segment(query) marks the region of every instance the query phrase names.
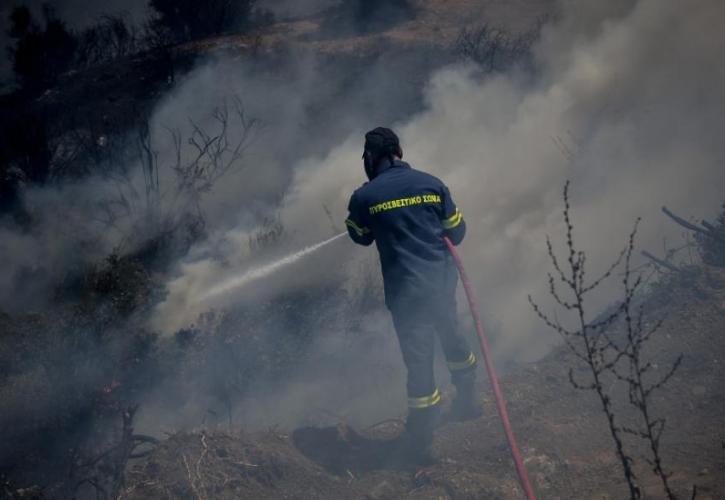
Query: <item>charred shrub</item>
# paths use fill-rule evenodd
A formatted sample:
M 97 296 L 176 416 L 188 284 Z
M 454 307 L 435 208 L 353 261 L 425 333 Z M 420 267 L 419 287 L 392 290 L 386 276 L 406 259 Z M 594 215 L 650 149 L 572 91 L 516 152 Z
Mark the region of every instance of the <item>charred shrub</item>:
M 95 467 L 112 457 L 128 456 L 128 449 L 115 450 L 98 459 L 101 450 L 107 446 L 116 447 L 121 420 L 127 432 L 132 415 L 129 411 L 157 373 L 157 337 L 144 329 L 141 317 L 136 313 L 145 309 L 152 303 L 155 287 L 149 275 L 136 262 L 113 255 L 104 262 L 90 268 L 76 283 L 72 294 L 68 288 L 58 290 L 58 299 L 55 306 L 40 313 L 19 313 L 12 316 L 0 314 L 0 424 L 5 434 L 0 456 L 0 474 L 19 487 L 42 486 L 45 498 L 76 498 L 76 489 L 91 473 L 97 483 L 109 481 L 118 485 L 121 463 L 105 472 Z M 106 472 L 114 477 L 105 477 Z
M 530 55 L 531 46 L 538 36 L 538 29 L 520 34 L 514 34 L 502 29 L 485 24 L 472 28 L 465 28 L 461 31 L 455 44 L 455 49 L 461 58 L 475 62 L 484 72 L 503 72 L 518 63 L 526 62 Z
M 202 2 L 191 0 L 150 0 L 149 5 L 156 13 L 156 17 L 151 20 L 150 27 L 152 32 L 160 33 L 167 32 L 171 40 L 178 41 L 188 41 L 232 31 L 239 31 L 249 27 L 252 23 L 256 0 L 213 0 Z
M 384 31 L 415 17 L 415 10 L 408 0 L 345 0 L 338 6 L 333 8 L 328 11 L 326 20 L 322 27 L 321 31 L 329 36 L 336 36 L 342 34 L 360 34 Z
M 719 267 L 725 267 L 725 203 L 723 203 L 720 213 L 714 224 L 707 223 L 703 220 L 703 224 L 709 231 L 705 233 L 696 233 L 695 236 L 703 260 L 706 264 Z
M 80 32 L 77 37 L 78 43 L 75 59 L 75 67 L 89 67 L 136 53 L 144 48 L 144 41 L 136 29 L 123 16 L 115 15 L 102 16 L 98 23 Z
M 109 308 L 97 308 L 93 314 L 90 308 L 72 306 L 41 314 L 22 314 L 11 318 L 6 315 L 1 321 L 0 354 L 3 376 L 0 385 L 0 424 L 4 431 L 4 441 L 0 457 L 0 473 L 20 486 L 37 485 L 59 494 L 47 498 L 71 498 L 69 489 L 78 483 L 77 466 L 88 461 L 97 452 L 99 444 L 107 441 L 116 428 L 128 402 L 136 400 L 139 392 L 147 383 L 153 366 L 155 337 L 138 326 L 122 320 Z
M 17 7 L 10 13 L 10 21 L 11 25 L 10 34 L 16 41 L 14 46 L 10 50 L 10 56 L 14 72 L 25 89 L 34 92 L 41 91 L 54 85 L 60 75 L 69 69 L 72 63 L 77 45 L 77 40 L 62 21 L 57 18 L 51 8 L 46 5 L 43 9 L 43 27 L 39 26 L 33 18 L 27 7 Z
M 345 306 L 349 299 L 343 290 L 333 287 L 320 287 L 314 289 L 285 294 L 260 302 L 237 307 L 226 313 L 210 311 L 201 315 L 197 324 L 177 332 L 174 337 L 178 350 L 167 358 L 177 360 L 168 372 L 175 374 L 169 380 L 169 387 L 164 394 L 172 405 L 195 398 L 198 406 L 206 412 L 203 423 L 217 423 L 233 427 L 242 400 L 262 387 L 267 390 L 276 384 L 289 379 L 310 358 L 311 348 L 324 330 L 336 321 L 341 306 Z
M 115 313 L 124 316 L 132 313 L 141 311 L 152 303 L 151 299 L 154 293 L 155 288 L 146 269 L 140 263 L 128 258 L 122 258 L 114 253 L 108 257 L 102 266 L 94 267 L 87 273 L 85 281 L 85 300 L 95 307 L 101 302 L 111 307 Z
M 415 11 L 408 0 L 353 0 L 346 3 L 353 20 L 355 28 L 361 32 L 375 31 L 385 29 L 412 18 Z
M 547 236 L 547 247 L 552 269 L 548 275 L 549 293 L 558 310 L 549 315 L 529 296 L 529 300 L 535 312 L 544 323 L 558 333 L 580 366 L 585 366 L 586 377 L 576 375 L 574 367 L 569 367 L 569 381 L 575 389 L 594 392 L 598 397 L 629 491 L 629 499 L 636 500 L 644 496 L 636 473 L 632 444 L 624 440 L 627 434 L 643 441 L 648 446 L 648 454 L 645 458 L 655 476 L 660 480 L 664 495 L 670 499 L 676 499 L 670 484 L 671 473 L 664 467 L 661 440 L 667 419 L 654 415 L 653 394 L 664 388 L 678 369 L 683 358 L 682 353 L 659 373 L 652 373 L 657 363 L 646 355 L 648 344 L 660 330 L 664 320 L 647 318 L 646 303 L 642 298 L 644 276 L 631 267 L 639 219 L 635 224 L 624 249 L 604 273 L 594 280 L 585 273 L 586 254 L 576 246 L 569 197 L 569 181 L 564 188 L 565 258 L 558 257 L 550 240 Z M 623 290 L 622 297 L 592 320 L 587 313 L 590 296 L 598 290 L 604 281 L 612 278 L 617 270 L 621 270 Z M 617 383 L 624 384 L 627 394 L 626 401 L 636 414 L 635 425 L 624 424 L 626 417 L 616 400 L 614 388 Z
M 163 365 L 160 361 L 156 337 L 144 328 L 145 314 L 155 302 L 158 289 L 150 271 L 162 261 L 168 262 L 198 236 L 203 222 L 200 200 L 226 172 L 239 166 L 251 123 L 242 117 L 242 137 L 231 137 L 227 132 L 230 117 L 225 108 L 217 110 L 218 129 L 211 133 L 196 125 L 188 146 L 200 153 L 188 164 L 180 160 L 170 166 L 178 179 L 179 205 L 162 205 L 157 158 L 148 135 L 141 134 L 139 146 L 145 174 L 143 185 L 147 198 L 124 197 L 124 192 L 134 192 L 122 177 L 117 187 L 121 203 L 114 204 L 108 199 L 107 211 L 98 210 L 96 215 L 108 217 L 108 231 L 118 219 L 128 220 L 134 234 L 125 234 L 133 253 L 113 253 L 102 262 L 79 269 L 69 269 L 67 278 L 56 288 L 54 306 L 40 314 L 21 313 L 0 318 L 0 426 L 9 436 L 0 448 L 0 473 L 17 485 L 41 485 L 51 498 L 73 498 L 78 496 L 74 488 L 79 485 L 102 484 L 118 485 L 120 466 L 109 469 L 112 478 L 100 477 L 96 465 L 107 459 L 96 461 L 93 454 L 112 442 L 122 419 L 127 434 L 130 410 L 157 378 Z M 128 456 L 128 446 L 113 445 L 114 452 L 106 456 Z M 222 401 L 236 387 L 215 385 Z M 178 132 L 174 143 L 181 149 L 183 142 Z M 224 352 L 224 344 L 216 343 L 218 353 Z
M 9 50 L 15 73 L 25 89 L 33 91 L 42 90 L 53 86 L 61 74 L 69 70 L 87 68 L 140 52 L 148 45 L 147 41 L 128 19 L 120 15 L 105 15 L 95 24 L 78 32 L 72 31 L 57 17 L 52 9 L 46 5 L 43 9 L 43 19 L 42 26 L 33 18 L 29 9 L 25 6 L 17 7 L 10 13 L 11 28 L 9 32 L 16 45 Z
M 708 265 L 719 267 L 725 267 L 725 202 L 722 206 L 720 214 L 714 223 L 702 219 L 699 224 L 693 221 L 688 220 L 676 214 L 665 206 L 661 209 L 664 214 L 677 224 L 691 232 L 693 236 L 703 262 Z M 677 271 L 678 269 L 669 262 L 676 252 L 683 248 L 687 248 L 691 246 L 689 243 L 678 249 L 670 250 L 663 260 L 655 257 L 651 254 L 645 255 L 658 265 L 670 270 Z
M 27 114 L 17 109 L 11 109 L 5 115 L 8 119 L 7 123 L 0 124 L 0 213 L 12 213 L 16 219 L 25 219 L 22 207 L 22 193 L 27 185 L 43 185 L 49 177 L 53 158 L 52 143 L 50 136 L 51 132 L 42 114 Z

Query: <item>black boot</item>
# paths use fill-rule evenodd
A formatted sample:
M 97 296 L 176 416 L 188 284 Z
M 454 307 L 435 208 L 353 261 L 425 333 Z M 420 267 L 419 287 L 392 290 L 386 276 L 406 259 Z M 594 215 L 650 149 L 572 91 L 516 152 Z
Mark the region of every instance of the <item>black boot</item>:
M 435 405 L 430 407 L 421 409 L 410 409 L 406 423 L 406 428 L 405 433 L 402 437 L 403 441 L 401 458 L 403 462 L 420 466 L 432 465 L 438 462 L 432 453 L 433 432 L 438 423 L 440 414 L 439 405 Z
M 456 421 L 464 421 L 476 419 L 483 415 L 483 408 L 475 391 L 475 378 L 473 370 L 467 376 L 458 378 L 453 380 L 456 390 L 456 396 L 454 399 L 451 410 L 451 420 Z

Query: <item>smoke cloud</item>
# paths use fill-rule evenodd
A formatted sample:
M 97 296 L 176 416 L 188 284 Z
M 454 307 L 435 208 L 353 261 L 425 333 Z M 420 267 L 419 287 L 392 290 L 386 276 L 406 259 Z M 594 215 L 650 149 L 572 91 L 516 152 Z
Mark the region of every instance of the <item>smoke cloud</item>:
M 663 239 L 678 240 L 680 231 L 658 213 L 663 203 L 686 215 L 712 215 L 722 201 L 725 176 L 722 113 L 725 109 L 725 73 L 719 54 L 725 38 L 716 22 L 725 14 L 725 6 L 715 0 L 691 2 L 641 0 L 637 2 L 563 2 L 557 19 L 545 26 L 534 50 L 538 71 L 535 77 L 517 72 L 483 78 L 474 67 L 454 65 L 435 73 L 424 89 L 425 109 L 411 118 L 391 123 L 401 136 L 406 158 L 416 167 L 435 174 L 448 184 L 467 221 L 469 233 L 460 250 L 480 296 L 499 356 L 530 360 L 547 352 L 555 338 L 540 326 L 527 303 L 527 294 L 545 299 L 547 262 L 544 237 L 561 235 L 562 188 L 566 179 L 572 179 L 575 235 L 589 255 L 592 277 L 609 263 L 623 246 L 636 217 L 644 217 L 638 240 L 641 248 L 659 249 Z M 296 164 L 293 180 L 278 210 L 284 226 L 298 231 L 291 240 L 300 247 L 332 235 L 324 208 L 343 221 L 350 192 L 364 181 L 359 158 L 364 130 L 379 124 L 391 124 L 372 113 L 362 117 L 353 133 L 328 153 L 307 158 Z M 208 280 L 215 266 L 206 261 L 207 270 L 197 274 L 190 268 L 170 286 L 170 301 L 186 305 L 191 281 Z M 155 324 L 175 326 L 191 321 L 197 311 L 162 307 Z M 339 249 L 339 261 L 354 261 L 375 250 L 348 245 Z M 614 282 L 595 306 L 602 306 L 618 292 Z M 325 262 L 321 265 L 313 274 L 325 275 Z M 344 106 L 336 109 L 342 117 L 349 113 Z
M 681 238 L 680 231 L 658 212 L 664 203 L 682 215 L 711 217 L 723 200 L 725 145 L 722 140 L 725 105 L 725 68 L 720 61 L 725 38 L 720 25 L 725 6 L 720 0 L 623 0 L 610 2 L 560 1 L 557 16 L 544 26 L 534 49 L 534 72 L 514 69 L 505 74 L 483 74 L 473 65 L 455 64 L 439 49 L 398 50 L 346 64 L 329 55 L 314 56 L 289 50 L 261 68 L 259 62 L 229 58 L 206 60 L 158 104 L 151 122 L 161 164 L 174 154 L 163 127 L 180 128 L 186 138 L 190 120 L 208 127 L 212 108 L 234 95 L 242 99 L 246 113 L 262 123 L 245 152 L 244 168 L 227 176 L 203 202 L 209 237 L 190 251 L 166 286 L 168 294 L 151 319 L 153 329 L 169 334 L 193 323 L 210 307 L 226 307 L 337 282 L 353 293 L 366 282 L 380 280 L 375 250 L 339 240 L 297 263 L 215 302 L 199 303 L 196 298 L 226 279 L 342 232 L 349 194 L 365 180 L 360 158 L 364 132 L 378 125 L 391 126 L 399 133 L 407 162 L 440 177 L 449 187 L 468 224 L 468 235 L 460 247 L 499 360 L 532 360 L 544 355 L 558 339 L 541 325 L 528 306 L 529 293 L 546 304 L 546 236 L 561 237 L 562 184 L 571 178 L 575 236 L 588 253 L 591 277 L 606 266 L 622 248 L 636 217 L 643 217 L 638 244 L 653 251 Z M 290 424 L 320 416 L 310 408 L 351 409 L 368 420 L 383 416 L 402 401 L 402 365 L 387 313 L 378 311 L 361 319 L 369 336 L 349 344 L 339 335 L 346 322 L 329 323 L 312 349 L 318 352 L 289 385 L 261 388 L 243 416 L 250 425 L 266 425 L 274 415 Z M 84 217 L 75 222 L 60 207 L 73 198 L 80 212 L 114 185 L 93 179 L 57 190 L 39 190 L 26 194 L 41 222 L 30 235 L 2 227 L 0 246 L 5 265 L 0 277 L 0 295 L 5 309 L 12 300 L 29 303 L 17 286 L 24 281 L 15 271 L 23 266 L 35 274 L 25 281 L 35 285 L 57 281 L 42 269 L 64 269 L 77 257 L 77 235 L 59 232 L 87 228 Z M 256 249 L 250 244 L 266 221 L 277 220 L 284 229 L 274 245 Z M 92 259 L 119 245 L 119 238 L 102 235 L 88 245 Z M 376 370 L 376 376 L 360 377 L 355 390 L 336 387 L 344 367 L 346 379 Z M 592 307 L 592 312 L 617 296 L 616 279 Z M 154 407 L 144 405 L 140 428 L 158 424 Z M 328 4 L 321 0 L 305 7 L 288 15 L 305 15 Z M 193 412 L 205 412 L 208 404 L 192 397 Z M 279 13 L 294 3 L 279 1 Z M 382 369 L 369 370 L 376 359 Z

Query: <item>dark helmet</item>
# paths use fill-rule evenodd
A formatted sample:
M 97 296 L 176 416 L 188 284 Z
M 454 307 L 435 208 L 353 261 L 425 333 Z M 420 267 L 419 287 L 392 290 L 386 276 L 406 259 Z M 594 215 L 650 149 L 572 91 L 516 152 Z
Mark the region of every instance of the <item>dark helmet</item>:
M 378 127 L 365 134 L 365 139 L 364 152 L 362 157 L 364 160 L 365 170 L 370 180 L 376 176 L 375 168 L 382 159 L 387 158 L 392 162 L 394 155 L 402 159 L 402 151 L 398 137 L 391 129 L 383 127 Z
M 378 127 L 365 134 L 365 144 L 364 149 L 371 154 L 374 160 L 378 160 L 385 157 L 400 156 L 402 152 L 401 151 L 399 138 L 391 129 L 383 127 Z

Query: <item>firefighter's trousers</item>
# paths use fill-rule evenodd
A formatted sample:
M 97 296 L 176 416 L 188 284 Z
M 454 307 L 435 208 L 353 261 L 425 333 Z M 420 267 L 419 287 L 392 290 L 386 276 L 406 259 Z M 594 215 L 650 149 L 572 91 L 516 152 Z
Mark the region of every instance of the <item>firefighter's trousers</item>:
M 455 283 L 453 289 L 442 297 L 438 294 L 434 297 L 422 297 L 414 295 L 399 297 L 390 308 L 407 373 L 408 406 L 411 411 L 435 406 L 440 402 L 441 396 L 434 379 L 434 354 L 436 336 L 440 340 L 453 383 L 458 387 L 467 384 L 472 385 L 475 374 L 476 358 L 465 339 L 458 331 L 455 296 Z

